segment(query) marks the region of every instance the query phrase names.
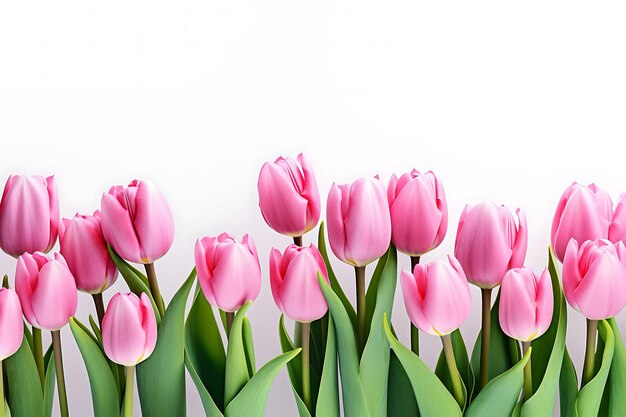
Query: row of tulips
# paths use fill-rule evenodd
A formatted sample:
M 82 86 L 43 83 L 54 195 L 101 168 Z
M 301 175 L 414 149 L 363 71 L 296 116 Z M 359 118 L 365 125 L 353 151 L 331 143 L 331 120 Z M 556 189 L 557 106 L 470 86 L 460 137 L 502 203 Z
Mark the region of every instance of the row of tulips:
M 303 245 L 305 235 L 319 224 L 322 203 L 311 163 L 301 154 L 297 159 L 281 158 L 263 165 L 258 179 L 259 207 L 268 226 L 293 240 L 284 250 L 272 249 L 269 256 L 271 290 L 278 309 L 295 324 L 291 335 L 282 316 L 278 333 L 283 353 L 257 370 L 251 324 L 245 315 L 260 290 L 262 277 L 259 256 L 252 237 L 245 235 L 240 240 L 227 233 L 197 240 L 194 252 L 195 267 L 167 306 L 161 294 L 154 263 L 168 252 L 174 237 L 173 216 L 165 199 L 152 182 L 134 180 L 127 187 L 115 186 L 102 195 L 100 211 L 60 220 L 55 178 L 10 176 L 0 204 L 0 248 L 17 259 L 14 292 L 6 278 L 0 293 L 0 357 L 6 378 L 0 376 L 0 387 L 5 404 L 0 413 L 15 416 L 50 416 L 55 377 L 62 417 L 69 415 L 63 369 L 60 329 L 69 323 L 90 378 L 94 415 L 101 417 L 131 416 L 135 375 L 143 416 L 185 416 L 185 367 L 196 385 L 207 417 L 262 416 L 272 381 L 282 367 L 287 365 L 299 416 L 340 416 L 340 400 L 347 417 L 410 416 L 552 416 L 559 387 L 561 416 L 626 416 L 626 398 L 621 394 L 626 376 L 626 353 L 614 318 L 626 303 L 626 197 L 614 209 L 609 195 L 595 186 L 570 185 L 559 202 L 553 224 L 547 267 L 538 274 L 524 266 L 528 231 L 524 213 L 488 202 L 465 207 L 458 224 L 454 254 L 423 265 L 419 257 L 439 247 L 448 229 L 448 210 L 442 182 L 434 173 L 410 172 L 391 179 L 386 187 L 377 176 L 342 185 L 333 184 L 327 198 L 326 217 L 329 244 L 336 258 L 354 267 L 356 309 L 345 294 L 328 258 L 324 221 L 320 226 L 316 244 Z M 565 344 L 567 310 L 565 300 L 588 319 L 586 350 L 580 387 Z M 412 269 L 399 273 L 404 301 L 412 325 L 410 349 L 398 342 L 390 320 L 398 276 L 397 250 L 410 258 Z M 459 329 L 472 309 L 469 283 L 481 288 L 482 329 L 470 353 Z M 442 339 L 442 353 L 433 373 L 418 356 L 420 331 Z M 85 325 L 76 318 L 77 290 L 92 294 L 97 317 Z M 112 295 L 105 310 L 103 292 L 115 282 L 119 272 L 131 292 Z M 52 346 L 43 351 L 41 330 L 52 331 Z M 197 280 L 191 308 L 185 318 L 186 299 Z M 366 266 L 377 263 L 368 283 Z M 60 252 L 49 258 L 58 236 Z M 144 264 L 144 273 L 130 263 Z M 557 260 L 563 261 L 561 280 Z M 500 287 L 494 304 L 492 292 Z

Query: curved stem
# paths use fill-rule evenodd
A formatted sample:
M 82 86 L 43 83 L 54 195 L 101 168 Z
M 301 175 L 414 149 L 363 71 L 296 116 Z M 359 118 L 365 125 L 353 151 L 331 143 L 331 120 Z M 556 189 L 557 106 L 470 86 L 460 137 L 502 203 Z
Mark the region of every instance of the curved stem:
M 63 417 L 68 417 L 69 415 L 65 382 L 63 365 L 60 330 L 51 330 L 55 364 L 55 368 L 57 383 L 59 404 L 61 415 Z
M 411 331 L 411 349 L 415 354 L 419 356 L 419 331 L 416 326 L 411 323 L 410 327 Z M 418 265 L 420 261 L 420 256 L 410 256 L 411 264 L 411 273 L 413 273 L 416 265 Z
M 44 380 L 44 364 L 43 357 L 42 340 L 42 336 L 41 329 L 37 328 L 33 326 L 32 328 L 33 344 L 34 352 L 33 352 L 37 368 L 42 386 L 43 388 Z
M 226 320 L 226 330 L 227 338 L 231 337 L 230 336 L 231 331 L 234 319 L 235 313 L 233 312 L 225 312 Z
M 481 341 L 480 369 L 479 380 L 479 387 L 482 389 L 487 383 L 489 379 L 488 373 L 489 371 L 489 354 L 490 338 L 491 316 L 491 297 L 492 289 L 481 289 L 482 301 L 482 318 Z
M 102 293 L 98 293 L 96 294 L 92 294 L 92 296 L 95 306 L 99 322 L 100 327 L 102 327 L 102 322 L 105 312 L 104 304 L 103 299 Z
M 294 239 L 293 240 L 295 245 L 301 247 L 302 245 L 302 236 L 296 236 L 292 238 Z
M 597 333 L 598 324 L 598 320 L 593 320 L 587 319 L 587 325 L 586 348 L 584 363 L 583 373 L 582 378 L 581 388 L 583 387 L 593 378 L 595 370 L 595 353 Z
M 303 400 L 307 409 L 312 413 L 310 378 L 310 323 L 303 323 L 302 321 L 300 328 L 301 328 L 302 358 L 302 384 Z
M 526 401 L 533 395 L 532 376 L 531 358 L 530 358 L 525 366 L 524 371 L 523 396 L 523 400 Z M 526 353 L 531 346 L 531 342 L 529 341 L 526 342 L 522 341 L 522 357 Z
M 160 314 L 162 318 L 165 313 L 165 307 L 160 290 L 155 269 L 154 263 L 145 264 L 145 268 L 147 276 L 149 282 L 150 290 L 154 299 Z
M 124 410 L 123 417 L 132 417 L 133 411 L 134 382 L 135 366 L 126 366 L 126 379 L 124 399 Z
M 465 404 L 461 380 L 456 364 L 455 357 L 450 335 L 449 334 L 441 336 L 443 347 L 452 385 L 453 395 L 462 411 Z
M 355 267 L 357 299 L 357 326 L 358 346 L 359 354 L 362 354 L 366 342 L 365 338 L 366 328 L 366 300 L 365 277 L 365 266 L 360 267 Z

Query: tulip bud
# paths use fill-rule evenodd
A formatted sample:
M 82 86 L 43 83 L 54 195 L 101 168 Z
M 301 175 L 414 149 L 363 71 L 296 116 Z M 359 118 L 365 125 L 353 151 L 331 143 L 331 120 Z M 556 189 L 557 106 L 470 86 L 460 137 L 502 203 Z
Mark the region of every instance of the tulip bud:
M 614 244 L 602 239 L 591 241 L 585 241 L 580 247 L 576 240 L 572 239 L 567 246 L 563 263 L 563 289 L 568 303 L 590 320 L 600 320 L 612 317 L 618 314 L 626 303 L 626 248 L 621 241 Z
M 510 337 L 525 342 L 531 341 L 544 334 L 550 325 L 552 317 L 554 304 L 551 279 L 547 269 L 545 269 L 539 278 L 532 270 L 523 267 L 509 270 L 505 275 L 502 282 L 500 292 L 499 319 L 502 330 Z
M 388 196 L 391 218 L 393 243 L 399 251 L 410 256 L 421 256 L 435 248 L 443 241 L 447 230 L 448 220 L 447 204 L 443 186 L 434 173 L 430 171 L 422 176 L 417 170 L 413 170 L 409 173 L 404 174 L 398 179 L 394 174 L 391 178 L 388 188 Z
M 38 176 L 25 176 L 17 175 L 8 177 L 0 205 L 0 246 L 4 252 L 16 258 L 26 252 L 31 253 L 39 251 L 48 253 L 56 243 L 59 220 L 59 205 L 56 184 L 53 176 L 45 178 Z
M 413 273 L 403 270 L 401 274 L 401 280 L 404 302 L 411 322 L 422 331 L 434 335 L 443 336 L 451 333 L 459 327 L 468 317 L 471 305 L 471 300 L 469 286 L 462 268 L 458 261 L 453 256 L 448 256 L 449 263 L 439 260 L 424 264 L 419 264 L 415 266 Z
M 197 240 L 195 247 L 195 263 L 200 284 L 206 298 L 209 303 L 227 312 L 235 312 L 248 301 L 256 299 L 260 290 L 261 276 L 260 265 L 256 248 L 252 239 L 247 234 L 243 236 L 241 243 L 237 241 L 235 237 L 225 232 L 216 237 L 207 237 Z
M 342 261 L 354 266 L 365 266 L 383 255 L 389 247 L 391 236 L 391 222 L 388 203 L 384 185 L 378 178 L 362 178 L 351 184 L 339 185 L 333 184 L 329 193 L 327 204 L 328 237 L 332 251 Z
M 259 204 L 263 217 L 268 225 L 277 232 L 285 235 L 294 237 L 301 236 L 315 227 L 320 218 L 320 195 L 312 168 L 303 154 L 297 156 L 297 162 L 290 158 L 279 157 L 274 163 L 265 163 L 261 169 L 258 181 Z
M 327 312 L 328 306 L 319 285 L 318 272 L 329 282 L 325 265 L 319 250 L 312 244 L 308 247 L 301 247 L 291 244 L 282 255 L 278 249 L 273 249 L 270 255 L 270 277 L 272 293 L 278 308 L 290 318 L 303 323 L 311 322 L 320 318 Z
M 24 325 L 22 315 L 22 311 L 19 299 L 16 293 L 13 289 L 4 288 L 0 288 L 0 362 L 12 355 L 18 350 L 22 342 L 24 331 Z
M 455 245 L 455 256 L 463 267 L 469 282 L 481 288 L 486 289 L 494 288 L 500 284 L 506 272 L 510 269 L 519 267 L 523 265 L 527 249 L 527 227 L 525 215 L 517 208 L 518 225 L 509 209 L 504 206 L 498 206 L 491 202 L 482 202 L 472 207 L 466 206 L 462 212 L 458 227 Z
M 626 244 L 626 192 L 620 196 L 619 202 L 616 207 L 609 229 L 608 240 L 615 243 L 621 241 Z
M 574 182 L 562 194 L 553 219 L 551 233 L 551 245 L 558 260 L 563 261 L 566 248 L 571 237 L 581 243 L 587 240 L 604 239 L 608 238 L 609 226 L 613 217 L 612 203 L 609 195 L 594 184 L 586 186 Z
M 133 180 L 127 188 L 120 186 L 115 186 L 102 196 L 101 205 L 102 230 L 105 239 L 121 257 L 131 262 L 149 264 L 163 256 L 172 245 L 174 236 L 174 226 L 173 217 L 169 205 L 154 184 L 148 181 Z
M 25 253 L 18 258 L 15 279 L 15 288 L 20 300 L 25 318 L 34 327 L 47 330 L 58 330 L 67 324 L 70 318 L 75 315 L 77 307 L 77 290 L 75 281 L 62 255 L 55 253 L 52 260 L 39 251 L 33 254 Z
M 123 294 L 119 292 L 113 296 L 108 305 L 102 323 L 102 340 L 105 353 L 113 361 L 124 366 L 133 366 L 148 358 L 154 350 L 157 339 L 157 325 L 154 311 L 148 296 L 144 293 L 139 297 L 132 293 Z
M 76 281 L 77 288 L 82 291 L 93 294 L 101 293 L 115 282 L 117 277 L 117 269 L 109 254 L 101 227 L 101 219 L 100 212 L 96 211 L 93 216 L 76 214 L 73 219 L 64 218 L 60 224 L 59 231 L 60 251 L 67 263 L 70 270 Z

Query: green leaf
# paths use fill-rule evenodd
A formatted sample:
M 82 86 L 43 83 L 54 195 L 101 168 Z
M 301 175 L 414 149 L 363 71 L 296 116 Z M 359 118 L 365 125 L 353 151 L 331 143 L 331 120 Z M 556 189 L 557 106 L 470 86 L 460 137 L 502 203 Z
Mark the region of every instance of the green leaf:
M 244 316 L 242 326 L 242 333 L 247 367 L 250 379 L 255 374 L 256 370 L 256 364 L 254 348 L 252 329 L 250 322 L 248 318 Z
M 597 352 L 601 354 L 602 360 L 599 369 L 595 376 L 581 389 L 576 400 L 576 412 L 579 417 L 597 416 L 610 369 L 614 351 L 615 343 L 614 336 L 610 326 L 605 320 L 599 322 L 598 330 L 599 336 L 604 340 L 604 347 L 603 352 Z
M 328 322 L 326 345 L 323 369 L 319 386 L 316 409 L 316 417 L 340 417 L 338 377 L 335 330 L 333 321 L 330 316 Z
M 44 356 L 44 365 L 46 370 L 45 373 L 43 390 L 44 398 L 44 416 L 50 417 L 52 414 L 52 410 L 54 401 L 55 385 L 56 379 L 55 364 L 52 358 L 53 352 L 52 345 L 50 347 Z
M 230 333 L 228 344 L 225 368 L 225 398 L 224 402 L 227 408 L 230 402 L 240 391 L 250 379 L 243 339 L 243 318 L 251 303 L 250 301 L 239 309 L 235 316 Z
M 198 291 L 188 315 L 185 325 L 185 345 L 187 356 L 187 366 L 191 375 L 194 371 L 200 384 L 193 378 L 200 393 L 203 388 L 219 410 L 224 410 L 224 388 L 226 356 L 219 328 L 212 309 L 202 291 Z M 201 395 L 203 404 L 208 400 Z
M 413 417 L 420 416 L 417 404 L 410 380 L 396 355 L 392 350 L 390 361 L 388 383 L 388 394 L 387 417 Z
M 604 392 L 608 394 L 609 399 L 608 410 L 608 415 L 612 417 L 626 416 L 626 395 L 624 395 L 624 387 L 626 387 L 626 352 L 617 322 L 614 317 L 607 320 L 607 321 L 614 335 L 615 344 L 615 348 L 607 385 Z
M 325 222 L 322 221 L 319 228 L 318 243 L 318 248 L 324 260 L 329 280 L 333 291 L 343 305 L 351 323 L 353 329 L 357 329 L 357 318 L 354 308 L 345 294 L 332 268 L 332 265 L 329 259 L 326 247 L 325 232 Z
M 575 404 L 578 393 L 577 378 L 575 369 L 566 347 L 565 350 L 561 370 L 559 384 L 560 408 L 560 417 L 577 417 Z
M 302 399 L 302 365 L 301 356 L 297 355 L 287 364 L 287 368 L 293 392 L 296 400 L 296 403 L 300 417 L 309 417 L 311 416 L 307 408 Z M 281 314 L 279 325 L 279 336 L 282 352 L 285 353 L 295 350 L 295 346 L 289 335 L 284 323 L 284 314 Z
M 93 318 L 93 317 L 90 313 L 89 318 L 89 323 L 94 335 L 97 339 L 100 346 L 102 346 L 102 336 L 101 331 L 98 325 Z
M 378 261 L 367 288 L 366 295 L 366 341 L 368 337 L 377 301 L 377 296 L 379 289 L 379 285 L 389 254 L 389 248 L 382 257 Z M 396 258 L 397 260 L 397 253 Z
M 318 280 L 323 293 L 328 305 L 332 317 L 335 324 L 335 333 L 337 341 L 342 388 L 344 411 L 346 417 L 366 417 L 370 416 L 359 376 L 359 366 L 358 355 L 354 331 L 349 315 L 340 299 L 320 274 L 318 274 Z
M 469 401 L 473 386 L 473 376 L 468 357 L 467 350 L 459 328 L 450 334 L 457 368 L 461 377 L 463 386 L 465 393 L 466 407 Z M 453 393 L 452 383 L 444 352 L 442 350 L 439 356 L 435 369 L 435 373 L 446 387 L 451 394 Z
M 143 417 L 169 417 L 173 416 L 182 417 L 186 416 L 185 370 L 184 331 L 185 308 L 187 299 L 193 283 L 196 277 L 195 267 L 184 283 L 174 296 L 168 306 L 158 331 L 157 343 L 154 351 L 147 359 L 136 366 L 137 382 L 142 412 Z
M 386 314 L 383 319 L 384 329 L 388 340 L 392 348 L 403 367 L 409 379 L 422 417 L 439 417 L 444 416 L 449 417 L 462 416 L 462 412 L 454 398 L 436 376 L 420 358 L 400 343 L 394 336 L 389 327 Z
M 43 394 L 40 380 L 34 358 L 26 337 L 24 337 L 21 345 L 17 352 L 3 361 L 5 365 L 6 369 L 8 384 L 8 403 L 13 417 L 23 417 L 44 416 L 44 411 Z
M 222 413 L 211 396 L 193 364 L 190 360 L 188 355 L 186 353 L 185 358 L 185 364 L 189 373 L 197 388 L 205 413 L 207 417 L 223 417 Z
M 88 333 L 84 325 L 74 318 L 70 318 L 70 328 L 75 339 L 82 356 L 89 376 L 94 414 L 97 417 L 120 417 L 119 407 L 120 401 L 116 383 L 106 358 L 98 345 L 94 340 L 93 336 Z
M 523 373 L 524 367 L 530 358 L 532 351 L 532 347 L 527 351 L 522 359 L 510 369 L 492 380 L 486 385 L 471 403 L 468 408 L 466 413 L 466 417 L 499 417 L 511 415 L 518 402 L 524 379 Z
M 378 287 L 369 303 L 373 304 L 371 316 L 369 335 L 361 358 L 359 375 L 370 415 L 384 417 L 387 411 L 387 389 L 380 389 L 387 386 L 389 372 L 390 346 L 383 328 L 383 317 L 386 313 L 390 317 L 392 312 L 397 276 L 397 251 L 391 244 L 385 256 L 381 258 L 378 276 L 371 284 Z
M 548 257 L 549 255 L 548 268 L 551 276 L 554 304 L 554 311 L 550 326 L 544 335 L 532 342 L 533 354 L 531 364 L 533 379 L 533 395 L 523 405 L 521 412 L 521 417 L 552 417 L 554 408 L 565 347 L 567 324 L 567 310 L 554 257 L 550 247 Z

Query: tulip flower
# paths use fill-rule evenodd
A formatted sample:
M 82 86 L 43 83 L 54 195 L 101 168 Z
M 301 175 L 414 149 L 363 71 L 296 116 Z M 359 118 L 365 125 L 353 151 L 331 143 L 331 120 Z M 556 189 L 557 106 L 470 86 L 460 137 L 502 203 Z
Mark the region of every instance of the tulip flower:
M 22 341 L 24 332 L 24 328 L 21 305 L 18 297 L 16 293 L 13 289 L 5 288 L 0 288 L 0 367 L 3 360 L 14 354 L 20 348 Z
M 262 166 L 258 181 L 259 205 L 264 219 L 269 226 L 279 233 L 292 237 L 301 247 L 301 236 L 315 227 L 319 221 L 320 213 L 320 197 L 314 173 L 308 159 L 301 153 L 297 158 L 297 162 L 290 158 L 279 157 L 272 163 L 267 162 Z
M 610 225 L 608 235 L 608 240 L 615 243 L 621 241 L 626 245 L 626 192 L 620 196 L 619 201 L 615 209 L 611 224 Z
M 453 256 L 448 256 L 449 263 L 441 261 L 434 261 L 424 265 L 417 264 L 412 273 L 403 270 L 401 274 L 401 283 L 405 306 L 411 322 L 422 331 L 434 335 L 441 336 L 448 366 L 452 377 L 453 393 L 459 404 L 463 408 L 464 401 L 460 377 L 454 358 L 451 340 L 449 335 L 461 325 L 468 317 L 471 305 L 471 299 L 469 287 L 464 271 L 459 262 Z
M 15 175 L 8 177 L 0 204 L 0 246 L 4 252 L 16 258 L 26 252 L 31 253 L 38 251 L 48 253 L 56 243 L 59 220 L 59 206 L 56 183 L 54 177 L 28 176 Z
M 618 314 L 626 304 L 626 248 L 622 242 L 614 243 L 601 239 L 586 241 L 581 245 L 573 238 L 567 245 L 563 263 L 563 290 L 568 303 L 587 318 L 587 346 L 582 380 L 584 385 L 593 377 L 596 336 L 598 321 Z
M 165 313 L 165 306 L 161 294 L 153 263 L 165 254 L 172 245 L 174 236 L 174 225 L 173 218 L 169 205 L 154 184 L 148 181 L 133 180 L 128 187 L 112 186 L 108 193 L 103 194 L 101 201 L 101 221 L 104 238 L 120 256 L 128 261 L 145 264 L 146 272 L 149 281 L 150 289 L 161 315 Z
M 62 417 L 68 417 L 68 409 L 63 366 L 60 329 L 68 323 L 70 318 L 75 315 L 78 301 L 77 290 L 74 278 L 61 254 L 55 253 L 53 259 L 48 258 L 44 253 L 37 252 L 33 254 L 25 253 L 18 258 L 15 279 L 15 289 L 20 300 L 25 318 L 33 326 L 34 354 L 40 377 L 43 378 L 43 360 L 41 348 L 41 336 L 39 329 L 51 330 L 57 380 L 59 405 Z
M 123 294 L 119 292 L 113 296 L 108 305 L 102 323 L 102 339 L 104 351 L 111 360 L 126 367 L 126 378 L 124 408 L 124 417 L 132 416 L 132 405 L 134 385 L 134 373 L 136 365 L 149 357 L 155 349 L 157 338 L 157 325 L 154 311 L 148 296 L 144 293 L 139 297 L 132 293 Z
M 609 195 L 594 184 L 586 186 L 574 182 L 562 194 L 553 219 L 551 233 L 551 242 L 556 258 L 563 262 L 567 245 L 572 238 L 581 243 L 587 240 L 604 239 L 608 238 L 609 228 L 613 215 L 612 203 Z
M 447 230 L 448 220 L 446 197 L 440 180 L 430 171 L 422 176 L 417 170 L 413 170 L 409 173 L 405 173 L 398 179 L 394 174 L 391 178 L 388 188 L 388 198 L 390 210 L 392 230 L 392 242 L 399 251 L 413 257 L 419 257 L 440 245 L 444 238 Z

